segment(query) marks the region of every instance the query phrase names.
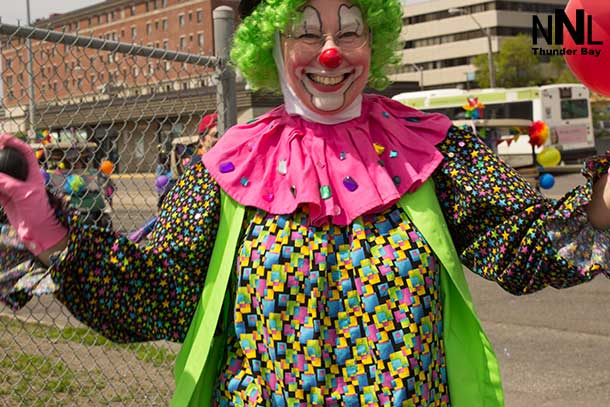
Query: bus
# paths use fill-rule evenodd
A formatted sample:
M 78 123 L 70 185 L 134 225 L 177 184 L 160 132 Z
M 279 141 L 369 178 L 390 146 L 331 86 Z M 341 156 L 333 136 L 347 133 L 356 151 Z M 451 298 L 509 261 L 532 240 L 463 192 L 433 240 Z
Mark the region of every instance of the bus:
M 544 147 L 552 146 L 560 150 L 564 162 L 579 162 L 596 154 L 589 91 L 583 84 L 554 84 L 534 87 L 482 89 L 467 90 L 459 89 L 441 89 L 398 94 L 392 98 L 411 107 L 427 112 L 438 112 L 447 115 L 451 120 L 463 122 L 466 117 L 466 112 L 463 106 L 467 104 L 467 98 L 476 97 L 484 106 L 482 119 L 521 119 L 533 121 L 543 120 L 549 127 L 550 135 Z M 498 147 L 498 155 L 524 154 L 531 150 L 527 137 L 520 137 L 517 143 L 501 143 Z

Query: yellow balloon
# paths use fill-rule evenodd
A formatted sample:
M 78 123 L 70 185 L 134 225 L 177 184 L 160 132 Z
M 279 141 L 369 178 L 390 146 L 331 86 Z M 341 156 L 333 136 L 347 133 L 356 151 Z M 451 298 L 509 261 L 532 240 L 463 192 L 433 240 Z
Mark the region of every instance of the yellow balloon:
M 559 150 L 553 147 L 546 148 L 537 155 L 537 162 L 543 167 L 550 167 L 558 165 L 561 161 L 561 154 Z

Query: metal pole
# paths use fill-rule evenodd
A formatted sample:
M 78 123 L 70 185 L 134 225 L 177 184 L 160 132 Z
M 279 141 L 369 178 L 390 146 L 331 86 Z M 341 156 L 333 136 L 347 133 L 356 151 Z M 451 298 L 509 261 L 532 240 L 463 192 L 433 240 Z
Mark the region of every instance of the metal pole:
M 221 6 L 213 10 L 214 38 L 215 55 L 218 59 L 216 67 L 216 74 L 218 79 L 217 90 L 218 128 L 220 135 L 223 135 L 227 129 L 236 124 L 237 120 L 237 116 L 235 74 L 229 64 L 230 46 L 234 28 L 234 13 L 232 8 L 227 6 Z
M 33 57 L 32 42 L 30 37 L 28 37 L 26 43 L 28 51 L 28 65 L 29 87 L 29 105 L 28 118 L 29 136 L 30 140 L 34 140 L 36 131 L 35 122 L 35 103 L 34 84 L 33 61 Z M 26 0 L 27 12 L 27 25 L 30 26 L 31 24 L 30 5 L 30 1 Z
M 491 35 L 490 28 L 484 29 L 478 21 L 472 14 L 468 14 L 482 32 L 486 35 L 488 44 L 488 64 L 490 83 L 490 88 L 496 88 L 495 67 L 493 56 L 492 40 Z
M 32 27 L 20 26 L 2 23 L 0 21 L 0 35 L 15 36 L 22 38 L 30 38 L 35 40 L 44 41 L 73 46 L 119 53 L 135 56 L 140 56 L 164 60 L 174 62 L 181 62 L 201 66 L 209 66 L 216 63 L 218 58 L 181 52 L 175 52 L 164 49 L 140 46 L 132 43 L 126 43 L 70 34 L 63 32 L 49 30 Z
M 490 85 L 491 89 L 496 87 L 495 69 L 493 53 L 492 44 L 492 42 L 490 30 L 489 26 L 486 30 L 486 32 L 488 43 L 488 55 L 489 71 Z
M 420 77 L 419 82 L 419 86 L 420 90 L 423 90 L 424 82 L 423 69 L 422 69 L 417 65 L 413 63 L 410 64 L 418 71 Z

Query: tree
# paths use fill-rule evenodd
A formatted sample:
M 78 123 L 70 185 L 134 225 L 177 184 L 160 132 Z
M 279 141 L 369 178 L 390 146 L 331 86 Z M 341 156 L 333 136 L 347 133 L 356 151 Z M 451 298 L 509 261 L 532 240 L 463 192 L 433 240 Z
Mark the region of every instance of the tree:
M 501 87 L 517 87 L 539 85 L 542 81 L 542 75 L 540 69 L 540 58 L 532 52 L 531 38 L 524 34 L 517 35 L 519 36 L 507 38 L 502 41 L 499 53 L 494 55 L 494 59 L 496 74 L 496 86 Z M 480 87 L 489 87 L 490 83 L 489 79 L 488 58 L 487 54 L 476 56 L 474 64 L 477 68 L 477 81 Z
M 568 67 L 563 57 L 559 55 L 541 58 L 532 52 L 532 41 L 529 35 L 521 34 L 520 35 L 502 40 L 499 53 L 494 55 L 494 59 L 496 71 L 496 86 L 501 87 L 519 87 L 559 83 L 575 83 L 579 82 Z M 474 64 L 477 68 L 477 81 L 480 87 L 489 87 L 489 75 L 487 54 L 476 56 Z M 551 47 L 551 49 L 562 49 L 559 47 Z

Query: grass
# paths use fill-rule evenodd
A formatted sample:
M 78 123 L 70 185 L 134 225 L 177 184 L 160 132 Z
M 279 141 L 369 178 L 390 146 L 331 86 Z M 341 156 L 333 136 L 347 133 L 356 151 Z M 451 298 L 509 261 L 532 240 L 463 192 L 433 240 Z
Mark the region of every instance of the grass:
M 134 353 L 137 358 L 145 363 L 149 363 L 156 367 L 161 367 L 167 365 L 172 367 L 176 357 L 174 352 L 145 343 L 119 344 L 113 342 L 94 332 L 88 328 L 82 328 L 66 327 L 62 329 L 55 327 L 40 324 L 23 322 L 5 317 L 0 317 L 0 326 L 8 327 L 11 329 L 18 329 L 25 330 L 29 336 L 48 340 L 53 342 L 60 341 L 67 341 L 77 343 L 86 346 L 101 346 L 116 350 L 123 349 Z
M 58 406 L 65 405 L 61 399 L 77 394 L 88 393 L 101 390 L 106 386 L 81 375 L 77 381 L 78 373 L 70 369 L 59 359 L 46 356 L 39 356 L 18 352 L 0 360 L 0 367 L 4 376 L 3 381 L 9 386 L 0 386 L 0 395 L 7 396 L 22 405 L 37 407 L 42 406 Z
M 109 352 L 110 363 L 126 364 L 124 352 L 128 352 L 143 363 L 132 368 L 148 370 L 147 366 L 158 368 L 160 372 L 171 372 L 176 355 L 173 351 L 150 344 L 116 344 L 86 328 L 65 327 L 61 328 L 26 322 L 0 316 L 0 401 L 0 405 L 55 407 L 73 405 L 93 405 L 97 406 L 120 405 L 138 405 L 143 393 L 162 398 L 171 396 L 171 386 L 156 386 L 147 380 L 148 376 L 124 380 L 110 379 L 108 375 L 114 377 L 116 373 L 91 368 L 88 364 L 92 348 L 101 347 L 115 352 Z M 151 375 L 160 374 L 155 369 L 150 371 Z M 83 347 L 71 345 L 67 347 L 61 344 L 77 344 Z M 75 360 L 80 361 L 82 365 L 74 364 Z M 69 355 L 65 352 L 76 353 L 76 355 Z M 168 401 L 158 400 L 161 404 Z

